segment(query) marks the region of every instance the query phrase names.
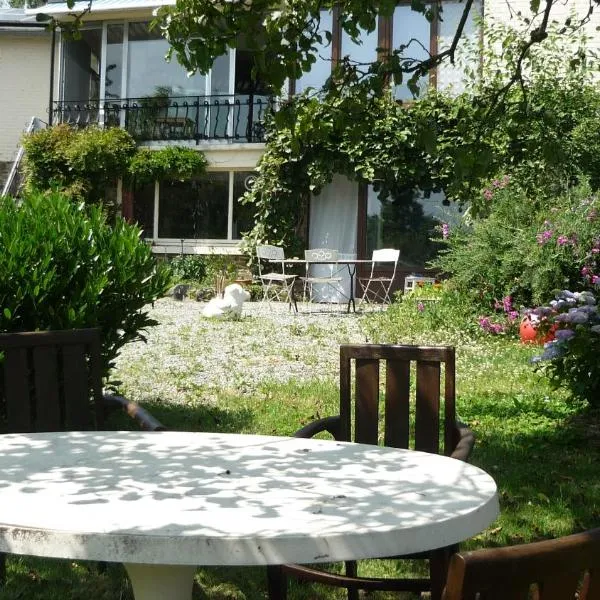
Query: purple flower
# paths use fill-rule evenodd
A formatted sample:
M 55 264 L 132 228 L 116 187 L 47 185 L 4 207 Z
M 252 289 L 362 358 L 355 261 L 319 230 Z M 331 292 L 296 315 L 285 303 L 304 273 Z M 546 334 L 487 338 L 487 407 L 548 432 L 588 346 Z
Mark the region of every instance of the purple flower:
M 489 201 L 493 198 L 493 191 L 490 189 L 485 189 L 483 193 L 484 198 Z
M 570 329 L 558 329 L 554 334 L 556 339 L 559 340 L 567 340 L 571 338 L 575 335 L 574 331 Z
M 570 242 L 569 237 L 564 235 L 560 235 L 557 239 L 557 243 L 559 246 L 563 246 L 569 244 Z
M 512 309 L 512 300 L 511 296 L 505 296 L 502 301 L 503 307 L 504 312 L 509 313 Z
M 450 228 L 448 223 L 443 223 L 442 226 L 442 236 L 444 240 L 448 239 L 450 231 Z
M 581 312 L 576 309 L 570 309 L 569 313 L 563 313 L 558 315 L 555 319 L 556 321 L 574 324 L 584 324 L 588 323 L 589 319 L 588 315 L 584 312 Z
M 423 312 L 425 309 L 425 304 L 424 306 L 423 302 L 418 302 L 417 307 L 417 309 L 419 312 Z
M 553 231 L 551 230 L 546 230 L 536 236 L 537 241 L 540 245 L 544 244 L 551 239 L 553 235 Z
M 501 183 L 499 179 L 494 179 L 492 182 L 492 186 L 495 188 L 499 188 L 501 187 Z
M 544 350 L 541 356 L 541 360 L 550 360 L 561 357 L 565 353 L 565 349 L 562 348 L 558 345 L 554 343 L 549 343 L 544 345 Z
M 514 310 L 510 310 L 512 311 L 509 311 L 507 316 L 508 318 L 511 322 L 516 320 L 519 316 L 519 312 Z

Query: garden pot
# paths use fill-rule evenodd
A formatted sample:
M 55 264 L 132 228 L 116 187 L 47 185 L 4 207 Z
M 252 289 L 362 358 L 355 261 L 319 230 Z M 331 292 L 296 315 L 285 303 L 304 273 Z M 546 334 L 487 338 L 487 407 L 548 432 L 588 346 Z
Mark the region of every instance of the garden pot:
M 539 328 L 541 321 L 534 315 L 525 315 L 520 323 L 519 332 L 521 343 L 532 343 L 542 345 L 554 339 L 554 333 L 557 328 L 556 324 L 552 325 L 550 329 L 540 331 Z

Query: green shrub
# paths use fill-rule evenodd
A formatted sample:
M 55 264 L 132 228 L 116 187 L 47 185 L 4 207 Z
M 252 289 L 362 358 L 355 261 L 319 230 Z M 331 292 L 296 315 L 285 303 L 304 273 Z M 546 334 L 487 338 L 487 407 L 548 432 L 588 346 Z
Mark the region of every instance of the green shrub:
M 179 255 L 172 259 L 169 263 L 174 281 L 177 282 L 202 282 L 205 278 L 207 274 L 207 268 L 205 258 L 199 255 Z
M 105 204 L 106 189 L 126 174 L 131 159 L 136 151 L 135 141 L 125 130 L 117 128 L 102 129 L 97 127 L 90 127 L 78 130 L 64 124 L 33 132 L 25 136 L 22 143 L 25 149 L 24 164 L 24 172 L 25 186 L 28 191 L 57 189 L 74 199 L 80 201 Z M 109 212 L 116 213 L 116 206 L 104 206 Z
M 140 230 L 119 218 L 112 226 L 107 224 L 105 215 L 99 207 L 86 207 L 82 204 L 77 205 L 59 192 L 46 195 L 35 192 L 24 197 L 18 206 L 8 197 L 0 198 L 0 307 L 0 331 L 52 330 L 99 326 L 103 331 L 104 374 L 107 375 L 121 347 L 127 342 L 142 338 L 143 329 L 156 324 L 142 308 L 165 293 L 169 282 L 169 271 L 156 263 L 149 247 L 140 239 Z
M 450 275 L 455 286 L 470 297 L 481 310 L 488 311 L 504 298 L 510 296 L 515 307 L 538 305 L 557 291 L 564 288 L 583 290 L 592 286 L 594 275 L 600 274 L 600 202 L 585 183 L 567 190 L 555 197 L 546 200 L 542 192 L 536 195 L 527 194 L 518 184 L 512 182 L 507 185 L 487 188 L 490 215 L 454 229 L 445 241 L 447 247 L 435 262 L 437 268 Z

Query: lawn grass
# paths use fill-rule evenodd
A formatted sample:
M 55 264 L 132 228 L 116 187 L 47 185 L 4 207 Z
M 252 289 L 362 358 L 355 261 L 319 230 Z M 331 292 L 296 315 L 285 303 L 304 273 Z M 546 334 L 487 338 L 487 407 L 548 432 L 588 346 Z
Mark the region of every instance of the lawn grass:
M 564 393 L 551 390 L 543 376 L 534 372 L 529 361 L 536 349 L 502 337 L 471 339 L 437 332 L 434 342 L 455 344 L 457 348 L 457 404 L 460 418 L 471 426 L 478 438 L 470 461 L 492 474 L 498 485 L 502 514 L 488 529 L 463 544 L 466 549 L 525 542 L 558 536 L 600 525 L 600 441 L 598 415 L 568 403 Z M 143 354 L 136 363 L 116 374 L 122 381 L 122 392 L 139 400 L 171 429 L 289 435 L 312 419 L 337 413 L 338 392 L 335 375 L 308 359 L 307 370 L 312 376 L 283 380 L 274 373 L 256 385 L 247 385 L 237 392 L 234 386 L 223 386 L 224 391 L 215 399 L 213 390 L 196 385 L 183 403 L 173 404 L 167 398 L 140 391 L 139 386 L 145 370 L 153 369 L 155 360 L 145 361 Z M 32 599 L 63 600 L 89 598 L 131 600 L 131 591 L 121 566 L 110 565 L 104 570 L 80 562 L 52 561 L 15 557 L 9 561 L 8 584 L 0 594 L 0 600 Z M 264 569 L 224 569 L 207 568 L 199 570 L 193 600 L 257 600 L 266 598 Z M 290 595 L 291 600 L 343 598 L 342 592 L 295 584 Z M 307 346 L 324 338 L 323 328 L 302 326 L 295 334 L 305 337 Z M 373 561 L 367 565 L 369 574 L 397 572 L 397 564 L 389 561 Z M 228 325 L 242 333 L 247 330 L 248 322 Z M 432 342 L 429 338 L 417 339 L 410 337 L 409 342 Z M 371 598 L 385 599 L 398 596 L 375 594 Z M 338 341 L 344 341 L 344 334 L 331 332 Z M 178 372 L 176 385 L 187 385 Z M 125 421 L 114 424 L 129 426 Z M 305 360 L 295 355 L 292 360 Z

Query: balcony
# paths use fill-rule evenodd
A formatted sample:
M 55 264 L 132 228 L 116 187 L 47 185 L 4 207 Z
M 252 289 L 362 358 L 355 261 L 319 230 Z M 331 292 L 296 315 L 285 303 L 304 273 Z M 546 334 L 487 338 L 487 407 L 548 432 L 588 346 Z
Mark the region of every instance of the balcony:
M 94 125 L 125 128 L 138 142 L 167 141 L 193 141 L 197 143 L 222 141 L 232 143 L 264 143 L 264 120 L 266 113 L 274 108 L 274 99 L 268 96 L 248 94 L 250 95 L 189 96 L 176 97 L 158 96 L 139 98 L 110 99 L 76 102 L 54 102 L 51 119 L 54 124 L 65 123 L 78 127 Z

